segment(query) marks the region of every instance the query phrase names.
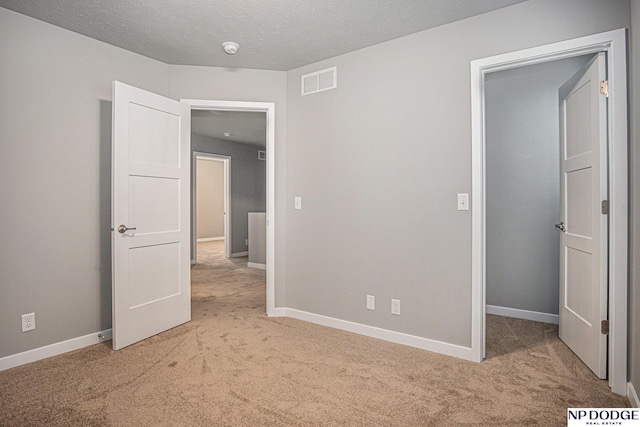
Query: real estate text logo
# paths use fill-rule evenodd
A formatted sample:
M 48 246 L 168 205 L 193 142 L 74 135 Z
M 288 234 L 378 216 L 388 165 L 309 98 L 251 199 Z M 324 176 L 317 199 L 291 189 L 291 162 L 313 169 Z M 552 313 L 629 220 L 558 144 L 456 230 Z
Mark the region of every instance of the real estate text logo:
M 628 408 L 569 408 L 567 411 L 567 427 L 590 426 L 613 426 L 636 427 L 640 427 L 640 409 Z

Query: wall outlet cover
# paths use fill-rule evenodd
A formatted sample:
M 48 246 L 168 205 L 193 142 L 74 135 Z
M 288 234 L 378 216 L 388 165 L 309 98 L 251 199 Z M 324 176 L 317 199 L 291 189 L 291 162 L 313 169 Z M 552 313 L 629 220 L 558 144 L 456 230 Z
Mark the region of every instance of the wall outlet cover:
M 400 315 L 400 300 L 394 299 L 392 299 L 391 302 L 391 313 L 395 315 Z
M 21 316 L 22 324 L 22 332 L 24 332 L 36 329 L 35 317 L 35 313 L 30 313 L 28 314 L 24 314 Z

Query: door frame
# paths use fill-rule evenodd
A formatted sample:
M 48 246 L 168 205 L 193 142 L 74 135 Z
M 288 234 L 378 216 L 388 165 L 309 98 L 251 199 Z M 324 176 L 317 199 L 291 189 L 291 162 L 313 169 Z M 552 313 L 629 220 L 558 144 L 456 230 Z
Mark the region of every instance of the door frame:
M 485 75 L 497 71 L 593 53 L 607 52 L 607 68 L 609 87 L 608 140 L 609 197 L 611 201 L 609 218 L 609 299 L 608 303 L 610 331 L 608 339 L 608 369 L 609 385 L 614 393 L 626 395 L 627 386 L 628 270 L 628 162 L 627 73 L 626 30 L 620 29 L 607 32 L 476 60 L 471 62 L 472 189 L 472 305 L 471 352 L 473 360 L 481 362 L 485 355 L 486 333 L 486 312 L 486 213 L 485 200 L 486 186 L 484 93 Z
M 266 281 L 266 312 L 268 316 L 276 316 L 275 298 L 275 184 L 275 103 L 265 102 L 252 102 L 236 101 L 189 99 L 181 99 L 180 101 L 191 106 L 191 110 L 208 110 L 250 112 L 262 112 L 266 114 L 267 186 L 266 214 L 267 222 Z
M 231 251 L 231 215 L 230 211 L 231 203 L 230 180 L 230 163 L 231 157 L 227 156 L 202 152 L 192 151 L 192 181 L 191 214 L 192 218 L 191 243 L 191 264 L 195 264 L 197 260 L 197 160 L 200 159 L 222 162 L 224 169 L 223 175 L 224 179 L 223 197 L 224 201 L 224 234 L 225 258 L 229 258 Z

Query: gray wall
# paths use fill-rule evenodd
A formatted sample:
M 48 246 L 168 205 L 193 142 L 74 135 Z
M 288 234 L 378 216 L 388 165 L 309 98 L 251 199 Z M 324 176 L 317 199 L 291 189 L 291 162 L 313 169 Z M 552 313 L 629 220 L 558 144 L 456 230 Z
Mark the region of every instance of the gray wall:
M 630 341 L 629 351 L 630 379 L 636 392 L 640 394 L 640 0 L 631 0 L 631 17 L 632 21 L 631 38 L 631 66 L 630 81 L 632 90 L 631 95 L 631 169 L 632 173 L 631 184 L 631 216 L 632 220 L 631 235 L 630 269 L 631 275 L 631 293 L 630 310 L 631 322 L 629 331 Z
M 485 87 L 486 151 L 486 304 L 558 315 L 559 293 L 559 231 L 553 226 L 560 221 L 559 123 L 558 88 L 586 63 L 590 57 L 580 57 L 487 74 Z
M 0 195 L 0 219 L 4 225 L 0 229 L 0 357 L 111 328 L 110 197 L 112 80 L 117 80 L 164 95 L 168 94 L 168 66 L 164 64 L 0 8 Z M 20 314 L 35 312 L 37 330 L 21 334 Z
M 470 60 L 629 26 L 629 3 L 625 0 L 531 0 L 517 5 L 363 49 L 288 72 L 287 161 L 287 307 L 469 347 L 471 339 L 471 212 L 456 210 L 456 193 L 471 192 Z M 338 89 L 300 97 L 300 75 L 337 65 Z M 402 316 L 391 316 L 388 310 L 391 298 L 401 299 Z M 365 310 L 366 294 L 377 296 L 380 309 Z M 293 196 L 303 196 L 303 210 L 293 210 Z
M 231 253 L 247 252 L 248 248 L 244 241 L 248 238 L 248 212 L 266 211 L 266 162 L 258 159 L 257 154 L 259 147 L 241 143 L 225 141 L 196 134 L 192 134 L 192 151 L 231 156 L 230 167 L 230 192 L 231 204 L 230 208 L 231 222 Z
M 216 161 L 204 159 L 196 159 L 196 235 L 197 239 L 217 238 L 225 237 L 224 230 L 224 163 L 220 161 Z

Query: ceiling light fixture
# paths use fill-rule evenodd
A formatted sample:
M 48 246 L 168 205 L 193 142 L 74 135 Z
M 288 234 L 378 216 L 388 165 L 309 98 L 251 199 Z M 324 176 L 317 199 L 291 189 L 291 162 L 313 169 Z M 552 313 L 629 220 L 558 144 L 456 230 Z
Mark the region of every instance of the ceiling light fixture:
M 229 132 L 224 132 L 224 136 L 226 137 L 230 137 L 232 134 Z
M 232 55 L 236 54 L 239 48 L 239 44 L 238 44 L 234 42 L 227 41 L 222 43 L 222 46 L 226 54 Z

